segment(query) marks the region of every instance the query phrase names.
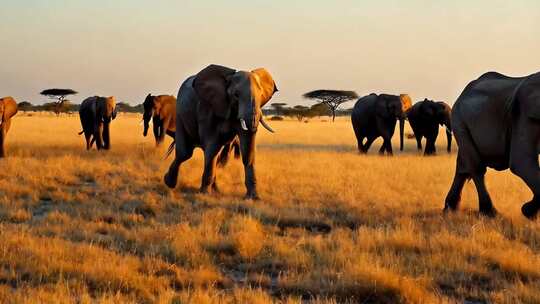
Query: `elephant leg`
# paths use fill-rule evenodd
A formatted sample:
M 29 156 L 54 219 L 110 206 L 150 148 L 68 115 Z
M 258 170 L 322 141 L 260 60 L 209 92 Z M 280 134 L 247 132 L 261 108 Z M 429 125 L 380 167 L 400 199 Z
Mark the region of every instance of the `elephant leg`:
M 175 158 L 171 164 L 167 173 L 165 174 L 164 179 L 165 184 L 170 188 L 175 188 L 177 183 L 180 166 L 183 162 L 191 158 L 193 154 L 194 145 L 189 142 L 182 133 L 175 136 L 176 145 L 175 154 Z M 177 131 L 178 134 L 180 131 Z
M 244 165 L 245 177 L 245 184 L 247 191 L 244 199 L 252 199 L 256 200 L 259 199 L 256 186 L 257 186 L 255 171 L 255 141 L 256 133 L 248 133 L 246 132 L 240 135 L 240 147 L 243 165 Z
M 472 177 L 474 183 L 477 190 L 479 203 L 479 212 L 483 215 L 489 216 L 491 217 L 496 216 L 497 212 L 492 203 L 492 201 L 485 185 L 484 177 L 486 173 L 482 174 L 476 175 Z
M 372 136 L 368 137 L 367 138 L 366 143 L 364 145 L 364 153 L 367 153 L 372 144 L 375 140 L 376 138 Z
M 220 150 L 221 146 L 217 143 L 214 143 L 207 145 L 207 146 L 204 152 L 204 170 L 201 183 L 200 192 L 203 193 L 209 193 L 209 187 L 213 186 L 216 177 L 215 173 L 215 169 L 216 165 L 217 155 Z
M 417 144 L 417 149 L 418 151 L 422 151 L 422 136 L 420 135 L 416 135 L 415 133 L 415 136 Z
M 390 156 L 394 155 L 393 154 L 391 142 L 391 139 L 385 138 L 380 150 L 379 149 L 379 154 L 384 155 L 385 151 Z
M 93 142 L 93 140 L 91 144 L 91 139 L 92 135 L 90 133 L 86 132 L 84 132 L 84 134 L 86 142 L 86 150 L 90 150 L 91 146 Z
M 424 155 L 428 156 L 430 155 L 434 155 L 436 154 L 435 141 L 432 137 L 427 137 L 426 140 L 426 146 L 425 148 Z
M 434 125 L 436 126 L 432 126 L 432 130 L 429 131 L 426 135 L 426 146 L 424 154 L 427 155 L 432 155 L 436 154 L 436 146 L 435 146 L 438 135 L 439 125 Z
M 357 145 L 359 153 L 364 153 L 366 152 L 363 144 L 364 137 L 358 136 L 357 137 Z
M 445 202 L 444 212 L 452 211 L 456 211 L 458 209 L 461 199 L 461 195 L 463 187 L 468 177 L 468 174 L 460 174 L 456 172 L 452 185 L 446 197 Z
M 540 127 L 536 123 L 532 124 L 529 119 L 516 121 L 517 124 L 512 127 L 512 136 L 510 162 L 510 167 L 511 171 L 522 179 L 530 189 L 533 194 L 533 199 L 522 206 L 521 210 L 523 215 L 530 219 L 535 219 L 540 208 L 540 171 L 538 159 L 538 152 L 537 143 L 540 136 Z
M 100 150 L 103 148 L 103 144 L 102 133 L 103 126 L 100 124 L 98 125 L 96 125 L 94 129 L 94 139 L 96 142 L 97 149 Z

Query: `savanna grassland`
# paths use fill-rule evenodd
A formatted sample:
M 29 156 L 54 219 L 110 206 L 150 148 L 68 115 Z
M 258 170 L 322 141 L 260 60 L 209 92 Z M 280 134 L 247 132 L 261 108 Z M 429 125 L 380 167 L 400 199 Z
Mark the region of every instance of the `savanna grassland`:
M 334 123 L 315 120 L 305 123 L 294 121 L 271 122 L 277 134 L 270 134 L 261 128 L 258 135 L 257 172 L 261 201 L 244 201 L 243 169 L 240 161 L 232 160 L 217 176 L 221 194 L 198 195 L 202 166 L 200 149 L 182 168 L 179 186 L 171 191 L 161 181 L 171 159 L 164 160 L 166 145 L 156 148 L 152 136 L 143 137 L 140 116 L 120 115 L 111 125 L 112 150 L 108 152 L 85 151 L 78 118 L 18 114 L 13 121 L 7 141 L 8 158 L 0 160 L 0 303 L 298 303 L 311 301 L 320 303 L 540 303 L 540 222 L 530 222 L 522 218 L 519 208 L 532 195 L 521 180 L 507 172 L 488 172 L 487 184 L 500 216 L 492 220 L 478 216 L 476 192 L 472 183 L 466 184 L 461 212 L 445 216 L 440 212 L 453 175 L 456 154 L 446 155 L 444 134 L 438 138 L 439 156 L 424 158 L 417 154 L 414 140 L 407 140 L 405 152 L 399 154 L 396 135 L 394 141 L 395 158 L 375 155 L 381 143 L 376 141 L 369 156 L 358 155 L 350 122 L 343 118 Z

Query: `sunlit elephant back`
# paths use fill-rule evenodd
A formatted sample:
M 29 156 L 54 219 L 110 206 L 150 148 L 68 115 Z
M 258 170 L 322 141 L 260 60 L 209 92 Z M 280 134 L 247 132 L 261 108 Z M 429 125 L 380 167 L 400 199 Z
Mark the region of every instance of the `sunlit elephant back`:
M 152 120 L 153 128 L 153 133 L 156 141 L 156 145 L 160 145 L 163 141 L 166 134 L 174 138 L 176 129 L 176 99 L 174 96 L 164 95 L 155 96 L 148 94 L 143 103 L 144 112 L 143 115 L 143 123 L 144 125 L 143 136 L 147 136 L 150 120 Z
M 79 134 L 84 133 L 86 142 L 86 149 L 89 150 L 95 141 L 98 150 L 104 149 L 107 150 L 111 148 L 110 135 L 110 123 L 116 116 L 116 102 L 114 97 L 103 97 L 95 96 L 87 98 L 83 101 L 80 107 L 79 114 L 83 130 Z
M 217 190 L 215 171 L 216 157 L 221 150 L 229 151 L 235 138 L 239 138 L 240 144 L 240 153 L 244 164 L 245 184 L 247 189 L 246 198 L 258 199 L 255 171 L 255 138 L 259 123 L 268 130 L 273 132 L 263 119 L 262 108 L 278 90 L 276 85 L 271 75 L 267 70 L 260 68 L 250 71 L 241 71 L 218 65 L 210 65 L 195 75 L 185 80 L 180 88 L 177 100 L 176 115 L 175 158 L 164 178 L 166 185 L 172 188 L 176 187 L 179 168 L 181 163 L 192 157 L 194 147 L 201 147 L 204 151 L 204 171 L 200 188 L 201 192 L 207 192 L 211 189 Z
M 11 125 L 11 119 L 17 112 L 17 104 L 15 100 L 11 97 L 4 97 L 0 99 L 0 158 L 6 156 L 4 144 L 5 144 L 6 137 Z

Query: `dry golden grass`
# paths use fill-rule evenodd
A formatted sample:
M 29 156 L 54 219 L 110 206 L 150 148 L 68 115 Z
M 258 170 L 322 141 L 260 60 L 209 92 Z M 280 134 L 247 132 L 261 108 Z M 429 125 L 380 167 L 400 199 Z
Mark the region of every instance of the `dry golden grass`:
M 259 131 L 257 160 L 260 202 L 244 201 L 243 169 L 238 160 L 217 172 L 222 194 L 201 195 L 197 193 L 202 170 L 200 150 L 181 169 L 181 184 L 174 192 L 164 186 L 161 179 L 171 160 L 163 160 L 165 147 L 155 148 L 152 137 L 143 138 L 138 116 L 120 115 L 112 126 L 112 150 L 108 152 L 85 151 L 78 118 L 41 115 L 25 116 L 21 113 L 14 119 L 7 143 L 8 158 L 0 160 L 0 303 L 298 303 L 309 300 L 315 303 L 488 303 L 540 303 L 540 224 L 522 219 L 519 209 L 531 194 L 521 181 L 507 172 L 488 172 L 487 183 L 501 216 L 493 220 L 477 216 L 476 193 L 472 184 L 466 185 L 461 212 L 443 217 L 441 208 L 453 174 L 455 154 L 444 153 L 444 138 L 439 139 L 440 156 L 423 158 L 415 150 L 415 142 L 408 139 L 405 152 L 392 157 L 376 156 L 381 141 L 376 142 L 369 156 L 357 155 L 354 136 L 348 120 L 340 119 L 335 123 L 315 121 L 300 123 L 295 121 L 273 122 L 276 134 Z

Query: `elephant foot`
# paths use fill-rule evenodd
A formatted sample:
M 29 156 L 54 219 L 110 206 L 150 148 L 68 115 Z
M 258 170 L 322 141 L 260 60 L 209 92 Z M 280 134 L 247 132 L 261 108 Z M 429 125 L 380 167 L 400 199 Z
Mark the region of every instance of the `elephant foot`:
M 533 200 L 524 204 L 521 209 L 522 214 L 530 220 L 532 220 L 536 219 L 538 211 L 540 208 L 540 204 Z
M 484 208 L 479 210 L 480 215 L 485 216 L 491 218 L 492 218 L 496 217 L 498 213 L 496 209 L 493 207 L 489 208 Z
M 215 181 L 212 185 L 212 191 L 215 193 L 220 193 L 220 190 L 217 184 L 216 183 Z
M 453 213 L 457 212 L 458 208 L 457 207 L 453 207 L 448 205 L 445 205 L 444 209 L 443 207 L 443 213 L 446 214 Z
M 169 173 L 166 173 L 164 177 L 164 182 L 169 188 L 174 189 L 176 186 L 176 179 L 173 179 L 170 175 Z
M 260 198 L 256 192 L 248 191 L 248 192 L 244 197 L 245 200 L 252 200 L 256 201 L 260 200 Z

